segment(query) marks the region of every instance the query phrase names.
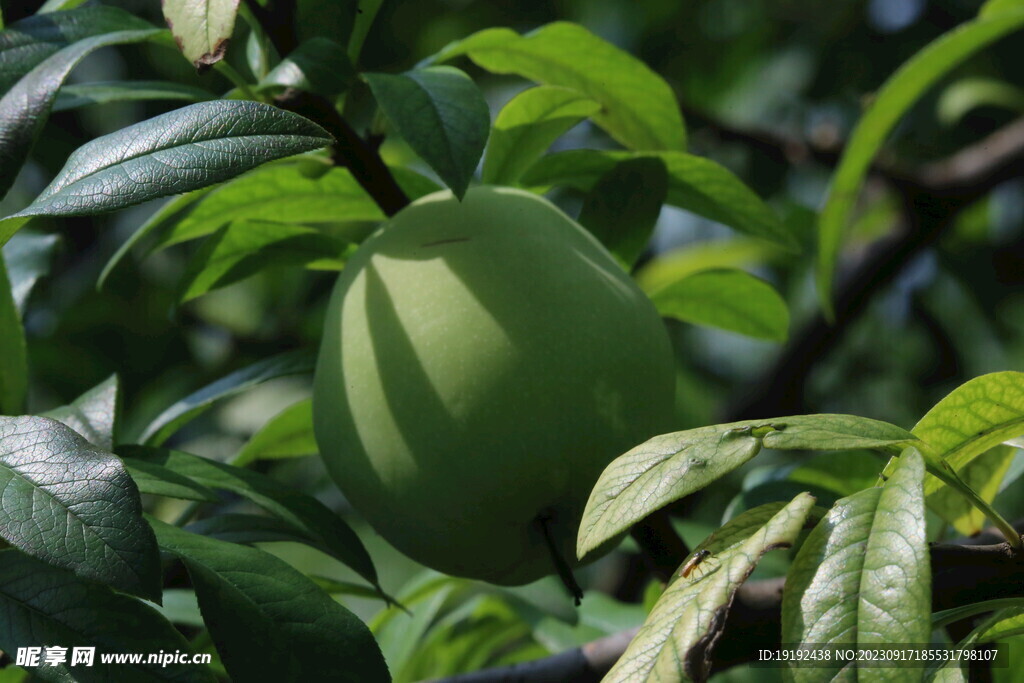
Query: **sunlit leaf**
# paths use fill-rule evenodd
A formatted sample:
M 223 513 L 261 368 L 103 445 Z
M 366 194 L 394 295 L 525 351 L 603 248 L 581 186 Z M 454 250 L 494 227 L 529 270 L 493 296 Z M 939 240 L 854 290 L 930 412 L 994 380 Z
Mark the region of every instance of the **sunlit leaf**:
M 164 17 L 173 34 L 175 40 L 184 55 L 201 73 L 223 58 L 233 31 L 240 0 L 162 0 L 161 5 Z
M 70 404 L 48 411 L 42 415 L 59 421 L 76 431 L 85 439 L 102 450 L 108 451 L 112 450 L 116 440 L 119 397 L 119 383 L 115 374 L 105 381 L 81 395 Z
M 256 460 L 288 458 L 317 453 L 318 448 L 313 431 L 312 399 L 305 399 L 287 408 L 273 418 L 258 432 L 254 435 L 233 460 L 236 466 L 242 467 Z

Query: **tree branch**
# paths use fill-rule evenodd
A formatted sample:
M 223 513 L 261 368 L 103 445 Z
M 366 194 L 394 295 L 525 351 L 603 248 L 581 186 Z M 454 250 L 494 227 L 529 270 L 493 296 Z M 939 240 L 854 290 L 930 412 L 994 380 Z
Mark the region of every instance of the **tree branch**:
M 932 610 L 938 611 L 998 598 L 1024 596 L 1024 554 L 1014 553 L 1007 543 L 989 545 L 934 544 L 930 549 L 932 572 Z M 778 578 L 746 583 L 739 588 L 713 655 L 713 673 L 756 659 L 758 650 L 778 648 L 781 644 L 781 609 L 784 579 Z M 436 683 L 498 683 L 554 681 L 580 683 L 597 682 L 614 665 L 638 630 L 634 628 L 605 637 L 578 648 L 538 660 L 439 679 Z

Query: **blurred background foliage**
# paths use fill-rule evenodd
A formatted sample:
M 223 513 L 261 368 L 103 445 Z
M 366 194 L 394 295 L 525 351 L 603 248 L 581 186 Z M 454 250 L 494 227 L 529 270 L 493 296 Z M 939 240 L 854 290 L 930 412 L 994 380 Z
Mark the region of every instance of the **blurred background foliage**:
M 637 278 L 657 278 L 660 271 L 717 263 L 744 267 L 774 283 L 792 308 L 791 338 L 817 313 L 812 280 L 815 211 L 821 206 L 833 166 L 827 161 L 841 146 L 875 90 L 898 66 L 939 35 L 974 16 L 982 0 L 561 0 L 543 3 L 471 0 L 385 0 L 365 46 L 362 70 L 404 71 L 452 41 L 484 27 L 507 26 L 523 32 L 553 20 L 572 20 L 641 58 L 675 88 L 689 128 L 691 150 L 728 166 L 776 209 L 807 246 L 800 259 L 778 254 L 706 219 L 666 206 Z M 58 236 L 51 271 L 32 292 L 25 318 L 32 374 L 31 412 L 63 404 L 117 372 L 124 388 L 127 439 L 174 400 L 216 378 L 281 350 L 316 346 L 334 273 L 277 268 L 177 306 L 179 281 L 195 245 L 187 244 L 148 255 L 138 249 L 97 292 L 97 276 L 112 254 L 157 207 L 160 201 L 101 217 L 37 220 L 3 251 L 10 263 L 17 247 L 40 233 Z M 962 214 L 941 240 L 903 265 L 894 282 L 875 293 L 862 316 L 837 331 L 802 382 L 800 394 L 779 401 L 794 413 L 837 412 L 880 418 L 908 428 L 947 391 L 978 374 L 1024 366 L 1024 179 L 1005 182 Z M 1024 106 L 1024 41 L 1016 34 L 969 60 L 911 109 L 885 148 L 883 162 L 909 168 L 948 156 L 1021 116 Z M 761 398 L 765 374 L 787 346 L 669 321 L 679 360 L 678 428 L 736 419 L 737 406 Z M 813 480 L 821 504 L 869 484 L 881 465 L 868 454 L 847 454 L 833 484 L 807 472 L 837 472 L 834 454 L 793 460 L 774 455 L 707 490 L 679 526 L 691 547 L 724 519 L 750 506 L 787 497 Z M 87 140 L 179 106 L 167 101 L 102 104 L 55 113 L 2 209 L 4 216 L 26 205 L 58 171 L 72 150 Z M 175 438 L 175 447 L 227 460 L 272 416 L 309 394 L 305 381 L 285 378 L 243 395 L 191 424 Z M 195 85 L 218 96 L 233 87 L 216 69 L 199 77 L 179 53 L 147 44 L 102 50 L 80 64 L 70 82 L 160 78 Z M 870 244 L 899 230 L 903 215 L 899 194 L 875 178 L 865 189 L 858 218 L 841 260 L 840 281 L 865 257 Z M 534 649 L 514 656 L 535 656 L 627 626 L 635 608 L 595 598 L 585 601 L 583 620 L 570 635 L 553 625 L 532 632 Z M 584 580 L 627 601 L 641 601 L 646 583 L 630 540 L 622 552 L 587 570 Z M 312 458 L 256 463 L 344 512 L 346 505 Z M 399 593 L 416 568 L 371 534 L 365 534 L 387 590 Z M 484 90 L 494 114 L 526 82 L 490 75 L 462 61 Z M 313 549 L 275 548 L 308 571 L 344 580 L 346 572 Z M 585 121 L 556 143 L 556 149 L 613 146 L 602 132 Z M 350 94 L 345 111 L 358 130 L 377 125 L 363 85 Z M 250 73 L 245 54 L 248 27 L 240 20 L 227 59 L 243 74 Z M 107 1 L 160 24 L 160 5 L 154 0 Z M 466 619 L 498 619 L 503 608 L 478 595 Z M 40 1 L 3 4 L 7 24 L 33 12 Z M 1024 496 L 999 498 L 996 505 L 1010 518 L 1024 516 Z M 399 141 L 387 140 L 382 151 L 390 161 L 408 162 L 413 154 Z M 769 557 L 758 571 L 763 577 L 781 573 L 784 562 Z M 369 619 L 380 603 L 345 599 Z M 553 198 L 572 213 L 581 197 L 566 192 Z M 430 673 L 421 661 L 409 670 Z

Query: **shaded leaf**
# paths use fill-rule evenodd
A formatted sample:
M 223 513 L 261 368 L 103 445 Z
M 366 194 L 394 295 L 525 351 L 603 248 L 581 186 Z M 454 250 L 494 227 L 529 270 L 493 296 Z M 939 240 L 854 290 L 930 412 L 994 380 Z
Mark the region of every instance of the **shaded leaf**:
M 0 101 L 0 196 L 6 194 L 26 159 L 46 120 L 58 90 L 73 68 L 83 59 L 98 48 L 114 45 L 139 42 L 153 38 L 164 32 L 156 29 L 111 32 L 81 40 L 61 49 L 42 61 L 7 90 Z M 26 221 L 12 221 L 0 221 L 0 246 Z
M 13 295 L 12 288 L 5 265 L 5 259 L 0 257 L 0 414 L 17 414 L 22 412 L 28 389 L 28 363 L 25 336 L 20 314 Z
M 67 646 L 69 663 L 73 647 L 89 646 L 97 648 L 93 666 L 61 664 L 30 669 L 34 675 L 48 681 L 92 683 L 115 681 L 127 683 L 170 681 L 181 683 L 211 683 L 215 680 L 208 667 L 191 664 L 102 664 L 101 654 L 189 651 L 189 646 L 178 632 L 153 608 L 133 598 L 116 593 L 103 586 L 84 581 L 70 573 L 9 549 L 0 551 L 0 608 L 5 616 L 0 622 L 0 650 L 13 653 L 20 647 L 37 647 L 55 645 Z
M 646 680 L 705 680 L 710 672 L 712 650 L 725 625 L 725 614 L 732 602 L 734 594 L 755 568 L 762 555 L 770 550 L 794 545 L 815 500 L 809 494 L 800 494 L 750 535 L 721 549 L 703 562 L 713 564 L 702 575 L 676 579 L 659 598 L 649 616 L 623 655 L 603 680 L 609 683 Z
M 532 165 L 550 146 L 555 140 L 585 118 L 598 112 L 601 107 L 599 103 L 572 89 L 553 86 L 538 86 L 526 90 L 513 97 L 500 111 L 493 125 L 485 154 L 482 172 L 482 183 L 498 185 L 515 185 L 524 171 Z
M 665 200 L 667 188 L 667 175 L 664 163 L 658 157 L 642 157 L 618 162 L 597 181 L 584 200 L 578 222 L 598 238 L 628 272 L 647 246 Z
M 124 466 L 136 484 L 141 493 L 202 502 L 218 502 L 219 498 L 212 490 L 175 471 L 152 462 L 134 458 L 123 460 Z
M 915 440 L 911 434 L 895 426 L 879 421 L 847 415 L 820 414 L 745 421 L 699 428 L 654 437 L 617 458 L 608 465 L 593 488 L 582 517 L 577 545 L 577 555 L 581 559 L 663 506 L 704 487 L 753 458 L 762 446 L 779 450 L 827 450 L 878 449 L 896 450 Z
M 459 199 L 464 195 L 487 141 L 490 124 L 489 109 L 477 86 L 466 74 L 452 67 L 440 66 L 419 69 L 396 75 L 377 73 L 363 74 L 379 106 L 398 133 L 410 146 L 444 181 Z
M 74 430 L 89 442 L 103 451 L 112 451 L 115 441 L 119 402 L 119 387 L 117 375 L 111 377 L 79 397 L 70 404 L 45 412 L 43 416 L 55 419 Z
M 2 417 L 0 421 L 0 506 L 0 536 L 19 549 L 50 564 L 73 571 L 79 575 L 152 600 L 159 601 L 161 579 L 158 554 L 152 534 L 141 518 L 142 509 L 138 490 L 118 458 L 91 445 L 74 431 L 57 421 L 42 417 Z
M 202 89 L 182 84 L 164 81 L 110 81 L 68 85 L 61 88 L 53 105 L 53 111 L 63 111 L 92 105 L 126 101 L 140 101 L 163 100 L 183 101 L 192 103 L 215 99 L 214 95 Z
M 347 169 L 334 168 L 317 177 L 310 177 L 296 164 L 281 164 L 262 168 L 218 188 L 178 222 L 161 238 L 156 248 L 161 248 L 213 233 L 231 221 L 247 219 L 285 223 L 323 223 L 339 221 L 378 221 L 386 218 L 380 208 L 359 184 Z M 400 187 L 413 199 L 440 189 L 435 183 L 411 171 L 395 168 L 393 172 Z
M 593 120 L 627 148 L 638 150 L 683 150 L 686 142 L 684 125 L 674 93 L 665 81 L 641 61 L 591 33 L 583 27 L 569 22 L 553 22 L 522 36 L 506 28 L 486 29 L 447 46 L 435 59 L 443 61 L 465 54 L 480 66 L 495 73 L 519 75 L 536 82 L 575 89 L 602 105 L 602 110 L 593 115 Z
M 906 448 L 891 478 L 880 488 L 869 488 L 838 501 L 805 541 L 790 569 L 783 598 L 782 642 L 861 647 L 903 643 L 928 643 L 930 634 L 931 592 L 930 560 L 926 535 L 923 487 L 924 463 L 916 448 Z M 790 680 L 809 681 L 830 680 L 845 668 L 857 668 L 859 663 L 841 661 L 817 662 L 815 668 L 790 667 Z M 899 669 L 870 668 L 871 680 L 905 680 L 905 672 Z
M 30 293 L 39 279 L 49 274 L 52 258 L 59 239 L 58 235 L 26 231 L 14 236 L 2 249 L 2 258 L 5 262 L 15 305 L 20 315 L 23 316 Z
M 150 520 L 162 549 L 179 557 L 188 569 L 206 625 L 229 674 L 236 680 L 326 680 L 365 683 L 391 680 L 382 655 L 367 627 L 354 615 L 334 600 L 309 579 L 278 558 L 257 549 L 224 542 L 187 532 L 156 520 Z
M 289 266 L 315 266 L 319 268 L 340 270 L 344 263 L 345 243 L 312 228 L 290 224 L 246 220 L 232 222 L 207 239 L 188 264 L 180 285 L 181 301 L 186 302 L 215 289 L 223 287 L 253 275 L 267 268 Z
M 321 37 L 315 37 L 301 44 L 260 80 L 259 87 L 263 89 L 275 86 L 281 88 L 291 87 L 330 97 L 335 97 L 348 89 L 356 77 L 356 72 L 343 47 L 333 40 Z
M 789 313 L 785 302 L 770 284 L 743 271 L 719 269 L 699 272 L 662 287 L 649 295 L 661 315 L 686 322 L 720 328 L 755 338 L 781 342 L 788 337 Z
M 292 542 L 315 546 L 307 534 L 299 532 L 294 525 L 279 518 L 261 515 L 228 513 L 214 515 L 189 524 L 185 529 L 190 532 L 232 543 L 251 544 L 265 542 Z M 363 586 L 371 597 L 379 597 L 373 590 Z M 324 550 L 329 554 L 330 550 Z
M 268 358 L 234 372 L 208 385 L 173 404 L 150 423 L 140 438 L 140 442 L 157 447 L 182 426 L 209 408 L 213 403 L 251 388 L 267 381 L 290 375 L 311 373 L 315 366 L 315 355 L 307 351 L 291 351 Z
M 10 218 L 44 215 L 85 215 L 105 212 L 165 196 L 195 189 L 231 178 L 268 161 L 323 147 L 331 142 L 330 136 L 317 125 L 295 114 L 267 105 L 247 101 L 217 100 L 191 105 L 125 128 L 87 143 L 73 153 L 60 173 L 30 206 Z M 5 230 L 0 221 L 0 234 Z
M 799 245 L 797 237 L 779 221 L 778 216 L 751 190 L 729 171 L 711 160 L 680 152 L 663 152 L 655 155 L 665 163 L 668 174 L 667 203 L 724 224 L 746 234 L 771 241 L 790 250 L 796 250 Z M 588 192 L 604 174 L 622 160 L 653 155 L 591 150 L 572 150 L 545 156 L 524 173 L 520 183 L 527 186 L 565 185 Z
M 312 399 L 304 399 L 287 408 L 273 418 L 259 431 L 254 435 L 238 454 L 233 461 L 236 466 L 243 467 L 257 460 L 288 458 L 318 453 L 318 449 L 313 430 Z
M 185 57 L 202 73 L 223 58 L 232 34 L 240 0 L 162 0 L 161 4 L 164 17 L 173 34 L 175 40 Z
M 359 538 L 344 520 L 313 497 L 294 490 L 268 476 L 178 451 L 127 445 L 119 450 L 127 462 L 138 461 L 154 463 L 167 468 L 205 487 L 230 491 L 248 499 L 289 524 L 312 543 L 351 568 L 373 585 L 378 586 L 376 571 L 368 553 Z
M 1024 6 L 1011 11 L 985 12 L 981 18 L 961 25 L 941 36 L 919 51 L 886 81 L 876 94 L 871 105 L 852 133 L 833 177 L 828 197 L 820 215 L 818 261 L 816 278 L 820 301 L 825 311 L 831 311 L 832 281 L 846 227 L 854 210 L 861 187 L 872 162 L 890 132 L 906 111 L 937 81 L 973 54 L 1006 35 L 1024 26 Z
M 348 43 L 348 55 L 352 63 L 356 63 L 360 56 L 363 44 L 368 33 L 384 0 L 362 0 L 358 6 L 359 11 L 355 16 L 351 33 Z
M 100 5 L 92 5 L 87 7 L 62 11 L 44 17 L 42 8 L 39 14 L 14 22 L 0 32 L 0 92 L 6 93 L 22 77 L 43 61 L 63 48 L 86 38 L 121 31 L 155 29 L 151 24 L 121 9 Z

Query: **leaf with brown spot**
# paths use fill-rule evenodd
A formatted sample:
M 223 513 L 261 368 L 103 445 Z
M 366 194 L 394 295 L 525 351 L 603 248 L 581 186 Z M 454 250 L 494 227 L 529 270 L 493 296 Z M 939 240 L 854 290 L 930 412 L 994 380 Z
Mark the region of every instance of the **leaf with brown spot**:
M 194 65 L 199 73 L 203 73 L 224 57 L 233 31 L 240 0 L 163 0 L 162 5 L 164 18 L 177 44 L 186 58 Z

